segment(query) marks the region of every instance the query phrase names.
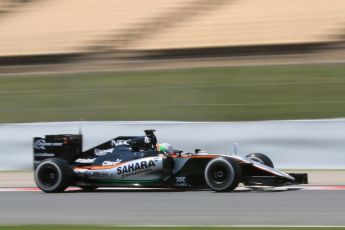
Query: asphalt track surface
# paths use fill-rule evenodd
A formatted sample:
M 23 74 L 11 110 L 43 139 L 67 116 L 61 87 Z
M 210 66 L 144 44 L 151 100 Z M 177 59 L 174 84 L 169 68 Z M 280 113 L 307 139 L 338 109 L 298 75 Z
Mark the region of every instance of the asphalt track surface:
M 279 190 L 255 191 L 241 190 L 230 193 L 217 193 L 210 191 L 187 191 L 153 190 L 140 191 L 124 189 L 120 190 L 104 190 L 93 192 L 70 191 L 62 194 L 48 194 L 38 191 L 0 192 L 0 224 L 79 224 L 124 225 L 248 225 L 304 225 L 345 226 L 345 190 Z

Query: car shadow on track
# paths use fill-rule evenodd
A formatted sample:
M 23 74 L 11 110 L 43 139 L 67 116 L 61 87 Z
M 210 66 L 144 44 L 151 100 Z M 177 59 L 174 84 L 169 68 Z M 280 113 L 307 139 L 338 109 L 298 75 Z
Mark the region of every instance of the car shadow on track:
M 100 188 L 92 190 L 87 190 L 76 188 L 78 189 L 67 190 L 63 193 L 140 193 L 163 192 L 184 192 L 185 190 L 176 189 L 170 188 L 169 189 L 165 188 Z
M 175 192 L 205 192 L 218 193 L 209 189 L 188 189 L 166 188 L 100 188 L 92 190 L 85 190 L 78 188 L 73 188 L 75 189 L 68 190 L 63 193 L 146 193 L 159 192 L 163 193 L 170 192 L 168 193 Z M 284 187 L 286 188 L 258 188 L 252 189 L 254 188 L 237 189 L 231 192 L 230 193 L 260 193 L 281 192 L 288 192 L 293 191 L 304 190 L 301 188 L 288 188 Z M 224 193 L 228 193 L 230 192 L 222 192 Z

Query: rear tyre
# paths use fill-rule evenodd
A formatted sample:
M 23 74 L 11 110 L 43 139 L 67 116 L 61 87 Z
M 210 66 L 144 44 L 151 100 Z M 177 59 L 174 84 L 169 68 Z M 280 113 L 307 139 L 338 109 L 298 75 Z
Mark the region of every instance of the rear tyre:
M 39 188 L 45 192 L 50 193 L 55 193 L 62 192 L 70 185 L 72 178 L 73 173 L 72 170 L 66 161 L 58 158 L 49 158 L 42 161 L 38 166 L 35 172 L 35 180 L 36 184 Z
M 234 159 L 228 158 L 219 157 L 212 160 L 206 166 L 204 174 L 206 182 L 209 188 L 217 192 L 228 192 L 233 190 L 237 187 L 240 182 L 242 175 L 241 168 L 238 164 Z
M 260 163 L 270 167 L 273 168 L 274 168 L 274 167 L 273 163 L 269 157 L 264 154 L 260 153 L 253 153 L 246 156 L 246 157 L 252 160 Z

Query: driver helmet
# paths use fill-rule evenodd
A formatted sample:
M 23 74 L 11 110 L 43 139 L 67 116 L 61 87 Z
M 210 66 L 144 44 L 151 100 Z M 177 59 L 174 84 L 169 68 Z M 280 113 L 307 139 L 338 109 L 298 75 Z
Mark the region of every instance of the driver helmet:
M 166 154 L 170 154 L 174 153 L 174 149 L 172 145 L 168 143 L 162 143 L 157 145 L 157 150 L 161 152 L 168 153 Z

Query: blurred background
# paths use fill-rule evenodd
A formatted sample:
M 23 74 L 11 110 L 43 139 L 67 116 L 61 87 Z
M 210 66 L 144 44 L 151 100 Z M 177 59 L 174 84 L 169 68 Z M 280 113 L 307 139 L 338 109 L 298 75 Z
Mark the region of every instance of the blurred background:
M 87 0 L 0 0 L 0 108 L 0 123 L 51 121 L 99 120 L 172 120 L 217 121 L 317 118 L 343 117 L 345 112 L 344 99 L 345 21 L 345 2 L 341 0 L 171 0 L 126 0 L 99 1 Z
M 0 5 L 1 21 L 1 48 L 0 53 L 4 63 L 7 58 L 12 57 L 12 63 L 8 58 L 8 63 L 14 64 L 17 56 L 19 63 L 39 62 L 41 56 L 41 62 L 57 62 L 74 57 L 94 59 L 97 57 L 107 59 L 125 57 L 139 58 L 143 60 L 149 60 L 153 56 L 164 58 L 193 56 L 197 57 L 222 56 L 266 55 L 270 54 L 313 53 L 317 55 L 328 51 L 332 47 L 341 46 L 344 36 L 345 2 L 340 0 L 289 0 L 173 0 L 169 1 L 155 0 L 101 1 L 79 0 L 44 1 L 34 0 L 2 0 Z
M 75 0 L 0 0 L 0 102 L 1 144 L 17 158 L 18 153 L 21 159 L 31 159 L 31 137 L 48 133 L 48 124 L 36 126 L 16 126 L 17 123 L 79 121 L 204 121 L 219 122 L 342 118 L 345 114 L 345 0 L 115 0 L 109 1 Z M 199 129 L 198 134 L 208 141 L 207 145 L 210 150 L 223 151 L 230 149 L 230 141 L 237 141 L 245 151 L 266 151 L 284 162 L 289 151 L 307 156 L 319 152 L 311 165 L 298 164 L 299 168 L 308 167 L 329 168 L 333 165 L 341 168 L 345 159 L 340 155 L 344 146 L 339 128 L 345 125 L 341 119 L 333 122 L 326 120 L 320 125 L 299 123 L 291 128 L 279 128 L 274 124 L 250 123 L 239 127 L 230 125 L 228 129 L 234 136 L 225 135 L 226 130 L 216 136 L 201 127 L 182 125 L 178 133 L 162 136 L 163 140 L 177 140 L 181 132 L 190 137 L 196 134 L 190 130 Z M 110 134 L 99 139 L 92 137 L 90 143 L 96 143 L 114 137 Z M 322 154 L 331 148 L 333 162 Z M 129 129 L 124 127 L 115 134 L 123 135 Z M 150 123 L 143 128 L 156 128 L 158 124 Z M 137 135 L 142 132 L 139 128 L 130 135 Z M 191 146 L 178 146 L 183 149 Z M 291 165 L 281 164 L 283 168 Z M 224 143 L 218 143 L 223 137 Z M 272 149 L 266 147 L 277 145 Z M 14 151 L 13 146 L 20 148 Z M 234 138 L 240 136 L 246 139 Z

